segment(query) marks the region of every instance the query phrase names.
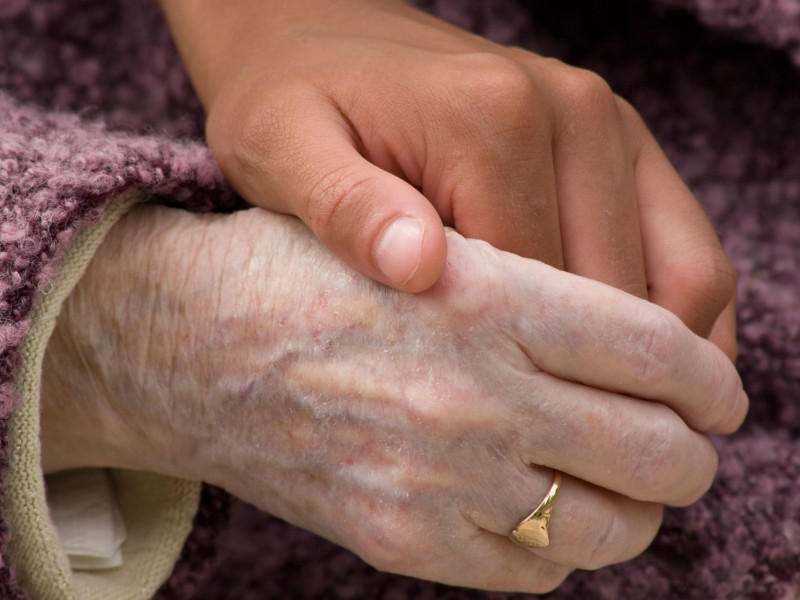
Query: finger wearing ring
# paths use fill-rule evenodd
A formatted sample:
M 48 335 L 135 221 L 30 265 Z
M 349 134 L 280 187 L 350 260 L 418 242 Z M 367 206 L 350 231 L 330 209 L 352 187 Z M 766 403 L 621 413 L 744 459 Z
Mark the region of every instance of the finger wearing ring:
M 530 514 L 523 519 L 509 535 L 510 539 L 516 543 L 529 548 L 541 548 L 546 547 L 550 544 L 548 525 L 561 481 L 561 473 L 556 470 L 550 490 L 544 498 L 533 510 Z

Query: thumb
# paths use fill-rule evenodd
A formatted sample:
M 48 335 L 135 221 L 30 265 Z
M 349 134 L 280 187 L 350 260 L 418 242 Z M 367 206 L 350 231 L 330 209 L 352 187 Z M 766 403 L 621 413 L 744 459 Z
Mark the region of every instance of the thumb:
M 374 165 L 357 151 L 355 135 L 339 114 L 327 114 L 322 110 L 313 118 L 291 119 L 291 129 L 285 119 L 279 124 L 266 122 L 274 113 L 262 113 L 261 121 L 242 129 L 233 143 L 219 143 L 213 148 L 227 178 L 242 196 L 252 204 L 299 217 L 327 247 L 352 267 L 371 278 L 401 291 L 420 292 L 432 286 L 441 275 L 446 259 L 446 239 L 443 224 L 436 210 L 420 192 L 401 178 Z M 220 151 L 223 147 L 232 148 L 230 152 Z
M 401 291 L 420 292 L 432 286 L 441 275 L 446 259 L 446 240 L 442 222 L 435 209 L 421 193 L 400 178 L 368 162 L 350 147 L 331 148 L 328 156 L 318 157 L 315 173 L 305 177 L 302 186 L 317 180 L 306 194 L 290 191 L 289 196 L 307 199 L 293 210 L 315 233 L 320 240 L 352 267 L 374 279 Z

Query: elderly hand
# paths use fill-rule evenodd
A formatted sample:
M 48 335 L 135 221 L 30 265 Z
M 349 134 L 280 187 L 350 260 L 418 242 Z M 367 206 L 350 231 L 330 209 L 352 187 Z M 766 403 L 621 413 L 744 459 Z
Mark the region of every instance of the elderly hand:
M 523 50 L 498 46 L 393 0 L 200 0 L 161 0 L 192 79 L 208 111 L 207 140 L 230 181 L 250 203 L 299 216 L 333 252 L 359 271 L 397 289 L 418 293 L 438 280 L 447 257 L 443 221 L 466 237 L 485 240 L 502 250 L 537 259 L 649 299 L 675 313 L 697 334 L 708 337 L 722 310 L 728 306 L 712 338 L 732 357 L 735 353 L 734 299 L 735 275 L 700 207 L 661 151 L 634 109 L 614 93 L 598 75 Z
M 46 470 L 92 465 L 144 469 L 212 482 L 269 512 L 348 547 L 377 568 L 462 586 L 541 593 L 554 587 L 574 568 L 593 568 L 633 557 L 648 545 L 660 524 L 661 504 L 684 505 L 696 499 L 711 485 L 717 458 L 707 433 L 727 433 L 741 424 L 747 403 L 734 367 L 713 344 L 694 335 L 666 310 L 609 287 L 448 232 L 448 262 L 441 279 L 429 290 L 416 296 L 395 292 L 351 270 L 331 255 L 299 221 L 256 209 L 231 215 L 199 215 L 152 206 L 137 209 L 115 226 L 63 310 L 45 359 L 43 389 L 43 459 Z M 555 469 L 564 474 L 550 524 L 551 546 L 530 551 L 509 541 L 508 534 L 549 490 Z

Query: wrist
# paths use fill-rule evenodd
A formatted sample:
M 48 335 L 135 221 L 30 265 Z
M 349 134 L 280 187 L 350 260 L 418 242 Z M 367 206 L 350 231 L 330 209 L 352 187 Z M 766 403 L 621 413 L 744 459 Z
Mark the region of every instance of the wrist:
M 157 0 L 169 24 L 176 45 L 203 105 L 209 110 L 219 92 L 252 60 L 260 75 L 275 55 L 275 65 L 283 64 L 280 59 L 281 49 L 302 40 L 314 31 L 329 31 L 336 34 L 357 33 L 370 33 L 369 7 L 378 7 L 392 11 L 419 12 L 399 0 L 233 0 L 225 2 L 214 0 Z
M 196 253 L 175 251 L 176 245 L 169 238 L 170 231 L 180 231 L 202 240 L 202 223 L 181 211 L 146 206 L 134 210 L 120 220 L 108 234 L 78 284 L 64 304 L 44 355 L 41 386 L 41 423 L 42 461 L 44 472 L 83 467 L 115 467 L 150 470 L 156 464 L 166 462 L 164 452 L 180 453 L 181 444 L 166 427 L 163 413 L 169 406 L 169 365 L 174 362 L 175 341 L 166 339 L 172 331 L 157 337 L 177 305 L 188 265 L 185 256 L 194 257 Z

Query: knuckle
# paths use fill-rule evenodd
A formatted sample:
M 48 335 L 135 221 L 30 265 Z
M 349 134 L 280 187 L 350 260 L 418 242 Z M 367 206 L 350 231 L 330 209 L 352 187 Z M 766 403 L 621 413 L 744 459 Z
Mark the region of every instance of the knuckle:
M 705 404 L 699 407 L 697 419 L 703 426 L 703 431 L 728 434 L 736 430 L 745 418 L 748 407 L 747 402 L 741 402 L 741 380 L 729 360 L 718 353 L 712 366 L 713 371 L 712 380 L 718 383 L 705 398 Z
M 409 574 L 415 570 L 410 558 L 418 554 L 417 549 L 393 535 L 373 536 L 368 545 L 368 550 L 359 553 L 363 559 L 379 571 Z
M 631 489 L 639 490 L 643 500 L 668 502 L 673 499 L 673 487 L 681 478 L 685 461 L 685 446 L 680 442 L 685 438 L 679 435 L 677 417 L 667 414 L 666 418 L 660 419 L 646 431 L 641 432 L 645 437 L 638 452 L 632 453 L 633 467 L 631 471 Z
M 636 557 L 648 547 L 659 530 L 663 515 L 662 504 L 636 502 L 624 497 L 618 497 L 608 506 L 609 510 L 604 512 L 602 520 L 603 528 L 599 529 L 592 543 L 587 545 L 587 553 L 580 569 L 595 570 Z
M 362 515 L 361 522 L 353 542 L 353 550 L 367 562 L 380 571 L 410 574 L 415 572 L 424 552 L 424 546 L 418 538 L 419 532 L 413 527 L 409 527 L 409 520 L 405 510 L 395 505 L 391 508 L 376 505 Z
M 614 510 L 603 521 L 604 525 L 602 530 L 594 538 L 591 542 L 588 549 L 588 555 L 580 568 L 591 570 L 599 569 L 615 562 L 619 559 L 619 551 L 617 541 L 620 537 L 621 521 L 619 514 Z
M 639 113 L 633 105 L 625 99 L 615 94 L 613 97 L 616 110 L 622 119 L 622 121 L 630 126 L 632 132 L 642 132 L 647 131 L 647 126 Z
M 736 298 L 737 274 L 733 265 L 719 245 L 705 245 L 688 249 L 670 264 L 664 267 L 659 287 L 664 290 L 668 290 L 675 296 L 680 295 L 682 304 L 688 308 L 681 316 L 694 332 L 704 337 L 708 335 L 721 313 Z
M 590 519 L 585 527 L 587 534 L 582 540 L 581 552 L 577 566 L 582 569 L 595 570 L 635 557 L 647 548 L 659 530 L 663 516 L 662 504 L 635 501 L 625 496 L 608 496 L 603 504 L 588 510 L 586 518 Z
M 211 108 L 207 122 L 206 133 L 207 141 L 224 172 L 255 174 L 261 177 L 278 177 L 304 159 L 304 154 L 296 141 L 297 107 L 299 102 L 315 102 L 315 97 L 304 85 L 284 85 L 279 88 L 260 94 L 256 100 L 245 95 L 234 104 L 222 101 Z
M 521 64 L 514 60 L 500 55 L 488 54 L 470 55 L 468 75 L 464 77 L 459 77 L 456 83 L 461 94 L 473 114 L 493 124 L 500 123 L 508 123 L 512 127 L 525 121 L 534 109 L 538 99 L 538 91 L 534 80 Z
M 719 308 L 723 307 L 736 295 L 737 273 L 731 261 L 721 249 L 714 248 L 713 250 L 697 253 L 685 267 L 676 271 L 672 276 L 679 286 L 690 297 L 699 297 L 713 300 Z
M 703 459 L 694 461 L 699 465 L 695 471 L 700 474 L 695 487 L 691 489 L 674 503 L 676 505 L 688 505 L 693 503 L 700 499 L 711 487 L 714 482 L 719 466 L 719 456 L 709 440 L 709 445 L 710 449 Z
M 408 455 L 388 463 L 378 472 L 371 472 L 367 475 L 372 493 L 364 497 L 358 511 L 358 524 L 350 533 L 353 540 L 353 550 L 366 561 L 379 570 L 410 575 L 422 576 L 429 572 L 430 565 L 440 564 L 443 559 L 457 551 L 447 542 L 441 543 L 442 522 L 452 520 L 455 513 L 441 510 L 436 495 L 431 493 L 431 486 L 437 487 L 434 481 L 436 474 L 420 466 L 419 462 Z M 447 491 L 442 491 L 445 497 L 450 497 Z M 403 451 L 397 454 L 407 454 Z
M 631 334 L 631 358 L 634 363 L 634 369 L 638 376 L 638 382 L 643 385 L 656 386 L 669 379 L 673 374 L 674 366 L 675 328 L 674 320 L 668 312 L 647 310 L 645 314 L 639 317 L 638 325 Z
M 584 115 L 594 118 L 603 114 L 618 114 L 618 99 L 607 82 L 599 75 L 589 70 L 563 65 L 559 74 L 559 80 L 560 96 L 565 105 L 573 114 Z
M 247 172 L 261 173 L 266 171 L 265 165 L 286 146 L 285 142 L 289 137 L 289 125 L 284 112 L 277 107 L 264 104 L 257 109 L 247 112 L 240 123 L 234 129 L 234 135 L 225 135 L 227 139 L 221 143 L 219 148 L 215 148 L 215 154 L 223 167 L 227 165 L 235 167 Z M 213 137 L 208 143 L 214 142 Z
M 700 498 L 711 486 L 717 469 L 717 456 L 710 441 L 706 440 L 706 447 L 699 447 L 695 444 L 687 444 L 686 427 L 682 420 L 670 410 L 663 406 L 664 418 L 655 420 L 647 430 L 640 432 L 639 447 L 631 453 L 630 485 L 632 490 L 637 490 L 637 499 L 675 506 L 682 506 L 690 504 Z
M 319 174 L 306 199 L 305 213 L 308 226 L 324 240 L 331 234 L 337 231 L 352 231 L 352 225 L 346 228 L 341 225 L 357 223 L 357 230 L 361 230 L 368 211 L 368 190 L 375 186 L 376 176 L 362 171 L 353 165 L 341 165 Z

